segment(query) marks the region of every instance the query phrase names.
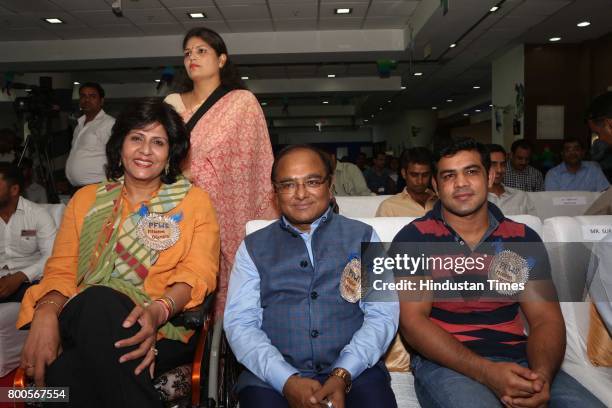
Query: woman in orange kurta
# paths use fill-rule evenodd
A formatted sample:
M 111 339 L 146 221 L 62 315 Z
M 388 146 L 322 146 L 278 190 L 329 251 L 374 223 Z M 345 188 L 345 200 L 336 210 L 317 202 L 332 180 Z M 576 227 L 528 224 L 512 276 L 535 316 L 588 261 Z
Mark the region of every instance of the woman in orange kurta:
M 183 43 L 185 68 L 194 85 L 190 92 L 170 94 L 165 101 L 175 107 L 186 123 L 217 88 L 222 87 L 229 91 L 210 108 L 191 131 L 191 151 L 183 171 L 193 183 L 209 193 L 217 213 L 221 236 L 221 254 L 216 312 L 222 313 L 225 302 L 229 275 L 237 249 L 245 234 L 245 222 L 254 219 L 270 219 L 278 217 L 273 202 L 273 191 L 270 179 L 273 156 L 265 118 L 256 97 L 246 89 L 229 58 L 227 49 L 221 37 L 214 31 L 204 28 L 194 28 L 185 35 Z
M 151 379 L 154 369 L 171 368 L 189 362 L 195 349 L 193 332 L 171 323 L 170 318 L 184 309 L 196 306 L 215 289 L 220 247 L 218 224 L 208 194 L 194 186 L 180 175 L 180 164 L 187 154 L 189 146 L 188 134 L 180 117 L 170 106 L 157 100 L 146 100 L 133 104 L 118 117 L 107 146 L 107 181 L 80 189 L 68 204 L 41 282 L 31 287 L 24 296 L 17 324 L 18 328 L 30 323 L 30 330 L 23 349 L 21 365 L 38 385 L 70 387 L 70 406 L 154 407 L 162 405 Z

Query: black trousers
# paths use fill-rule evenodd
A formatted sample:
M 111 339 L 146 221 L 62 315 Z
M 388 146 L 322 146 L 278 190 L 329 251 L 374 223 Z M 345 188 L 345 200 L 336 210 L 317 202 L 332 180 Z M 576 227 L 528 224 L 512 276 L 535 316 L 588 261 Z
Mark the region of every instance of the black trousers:
M 154 388 L 148 369 L 135 376 L 134 371 L 142 359 L 119 363 L 119 358 L 124 354 L 138 347 L 135 346 L 117 349 L 114 345 L 116 341 L 130 337 L 137 333 L 140 328 L 139 323 L 128 329 L 122 328 L 122 322 L 135 306 L 132 300 L 124 294 L 104 286 L 95 286 L 87 289 L 70 301 L 61 313 L 59 321 L 63 353 L 46 369 L 46 385 L 50 387 L 69 387 L 70 404 L 63 403 L 49 404 L 49 406 L 65 407 L 163 407 L 158 394 Z M 156 375 L 191 361 L 196 345 L 195 334 L 188 344 L 172 340 L 160 340 L 156 346 L 159 351 L 156 361 Z

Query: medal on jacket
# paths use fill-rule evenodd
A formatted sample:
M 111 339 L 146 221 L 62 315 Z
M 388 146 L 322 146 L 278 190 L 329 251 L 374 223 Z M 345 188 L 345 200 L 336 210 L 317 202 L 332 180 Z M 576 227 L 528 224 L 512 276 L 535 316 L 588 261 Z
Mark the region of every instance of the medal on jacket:
M 351 303 L 357 303 L 361 298 L 361 262 L 356 254 L 351 254 L 349 261 L 343 270 L 339 286 L 340 288 L 340 294 L 342 298 Z
M 495 280 L 500 283 L 513 284 L 524 284 L 528 281 L 530 266 L 528 262 L 525 258 L 514 252 L 509 250 L 503 250 L 494 256 L 489 268 L 488 277 L 489 280 Z M 503 295 L 510 296 L 519 292 L 519 290 L 505 289 L 511 285 L 495 285 L 498 287 L 497 292 Z
M 161 214 L 154 213 L 150 213 L 147 207 L 143 204 L 139 211 L 140 219 L 136 227 L 137 237 L 142 244 L 151 249 L 158 251 L 163 251 L 173 246 L 178 240 L 180 236 L 180 230 L 177 223 L 182 219 L 182 212 L 171 216 L 165 216 Z

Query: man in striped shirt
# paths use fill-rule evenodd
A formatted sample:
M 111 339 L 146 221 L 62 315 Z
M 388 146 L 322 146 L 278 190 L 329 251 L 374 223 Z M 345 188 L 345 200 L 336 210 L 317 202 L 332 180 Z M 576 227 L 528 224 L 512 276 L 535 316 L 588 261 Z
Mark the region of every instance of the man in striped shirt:
M 417 395 L 421 407 L 544 407 L 549 405 L 556 407 L 605 407 L 602 403 L 573 378 L 559 369 L 565 352 L 565 328 L 558 302 L 549 300 L 530 301 L 524 292 L 519 300 L 508 298 L 494 300 L 487 296 L 468 299 L 415 301 L 402 301 L 400 319 L 401 333 L 416 352 L 411 361 Z M 489 173 L 490 156 L 484 145 L 468 139 L 441 150 L 432 182 L 440 200 L 432 211 L 403 228 L 394 239 L 394 243 L 417 243 L 421 247 L 431 249 L 437 243 L 445 243 L 445 248 L 456 248 L 456 253 L 470 256 L 483 252 L 483 248 L 499 246 L 509 247 L 531 242 L 527 247 L 544 249 L 539 236 L 527 226 L 507 219 L 495 205 L 487 202 L 487 186 L 492 186 L 493 174 Z M 531 259 L 530 277 L 538 284 L 547 283 L 549 264 L 546 255 Z M 480 277 L 454 270 L 445 278 L 450 281 L 476 279 Z M 529 336 L 526 336 L 519 311 L 523 312 L 529 326 Z M 501 273 L 512 274 L 507 268 Z

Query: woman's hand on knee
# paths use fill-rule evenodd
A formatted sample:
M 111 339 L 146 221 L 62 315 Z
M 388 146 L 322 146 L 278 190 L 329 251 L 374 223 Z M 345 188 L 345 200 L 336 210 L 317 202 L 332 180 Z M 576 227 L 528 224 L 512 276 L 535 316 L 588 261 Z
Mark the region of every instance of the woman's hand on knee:
M 144 357 L 143 361 L 139 364 L 134 373 L 139 374 L 144 369 L 154 363 L 155 357 L 155 350 L 154 346 L 156 340 L 158 327 L 162 318 L 162 314 L 159 305 L 155 306 L 155 302 L 148 307 L 135 306 L 123 323 L 124 328 L 132 327 L 137 321 L 142 328 L 133 336 L 116 342 L 115 347 L 120 348 L 138 345 L 136 349 L 121 356 L 119 362 L 122 363 Z
M 39 310 L 35 315 L 22 351 L 20 365 L 25 371 L 27 377 L 33 377 L 37 386 L 45 386 L 45 373 L 46 367 L 52 363 L 58 356 L 60 349 L 60 338 L 58 317 L 56 313 L 43 313 Z

